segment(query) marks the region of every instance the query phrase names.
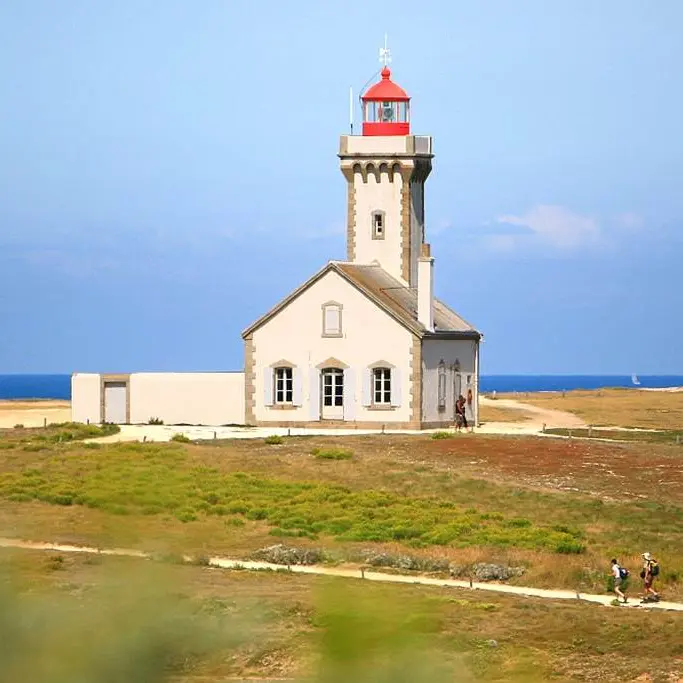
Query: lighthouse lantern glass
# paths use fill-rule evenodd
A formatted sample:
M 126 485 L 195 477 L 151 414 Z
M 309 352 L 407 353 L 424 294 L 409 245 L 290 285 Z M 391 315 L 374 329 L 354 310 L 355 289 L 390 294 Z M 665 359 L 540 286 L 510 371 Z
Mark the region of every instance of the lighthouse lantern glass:
M 409 122 L 409 107 L 408 102 L 384 101 L 380 102 L 376 101 L 370 101 L 365 103 L 365 121 L 371 123 L 405 123 Z

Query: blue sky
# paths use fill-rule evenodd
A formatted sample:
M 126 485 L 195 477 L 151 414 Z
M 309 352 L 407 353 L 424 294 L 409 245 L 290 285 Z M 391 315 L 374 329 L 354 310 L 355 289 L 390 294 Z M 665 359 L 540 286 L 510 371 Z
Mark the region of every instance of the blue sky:
M 339 135 L 348 129 L 348 87 L 358 89 L 379 69 L 377 50 L 388 32 L 394 79 L 411 94 L 413 132 L 434 135 L 435 167 L 427 185 L 427 233 L 436 261 L 436 292 L 483 331 L 482 373 L 683 373 L 683 298 L 680 272 L 683 255 L 683 78 L 682 3 L 672 0 L 649 3 L 633 0 L 517 0 L 370 3 L 364 2 L 159 0 L 33 0 L 0 4 L 0 328 L 0 372 L 37 372 L 240 369 L 244 360 L 240 331 L 328 260 L 344 258 L 345 186 L 336 155 Z

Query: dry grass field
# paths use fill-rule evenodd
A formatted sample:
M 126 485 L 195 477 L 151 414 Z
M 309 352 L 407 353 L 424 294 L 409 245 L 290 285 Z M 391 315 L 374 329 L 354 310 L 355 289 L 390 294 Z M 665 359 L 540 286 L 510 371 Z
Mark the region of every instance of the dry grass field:
M 209 683 L 236 679 L 307 680 L 311 683 L 338 681 L 423 681 L 427 683 L 581 681 L 632 681 L 647 671 L 653 681 L 676 681 L 683 673 L 683 648 L 680 638 L 680 615 L 598 607 L 579 603 L 548 603 L 542 600 L 405 585 L 391 586 L 303 576 L 286 572 L 228 572 L 199 566 L 145 565 L 137 560 L 19 551 L 0 554 L 2 577 L 14 576 L 18 595 L 9 603 L 4 599 L 0 633 L 10 638 L 11 650 L 2 660 L 9 680 L 51 681 L 84 680 L 73 674 L 97 665 L 101 677 L 86 680 L 126 680 L 132 683 L 166 680 Z M 149 659 L 160 661 L 169 677 L 151 676 Z M 44 676 L 46 666 L 65 672 L 62 678 Z M 34 622 L 15 618 L 30 605 Z M 144 642 L 130 635 L 148 633 Z
M 525 568 L 511 583 L 605 593 L 609 558 L 616 555 L 637 574 L 639 553 L 650 549 L 662 563 L 659 585 L 666 599 L 683 600 L 683 445 L 635 442 L 623 444 L 527 437 L 500 437 L 464 434 L 442 439 L 425 436 L 291 437 L 272 444 L 262 440 L 211 441 L 197 444 L 169 443 L 82 444 L 95 427 L 64 427 L 10 430 L 0 433 L 0 535 L 31 540 L 139 548 L 170 558 L 182 552 L 197 557 L 213 554 L 242 558 L 274 543 L 323 551 L 331 562 L 357 566 L 367 551 L 424 560 L 444 560 L 463 568 L 482 561 Z M 189 612 L 191 633 L 208 624 L 219 628 L 222 638 L 202 637 L 203 647 L 181 634 L 181 617 L 158 617 L 176 631 L 154 630 L 146 613 L 135 616 L 154 634 L 152 650 L 168 649 L 173 680 L 217 682 L 227 676 L 295 677 L 314 672 L 320 681 L 375 680 L 475 681 L 630 680 L 645 671 L 662 681 L 683 673 L 680 616 L 412 586 L 377 586 L 274 572 L 227 572 L 206 567 L 2 550 L 0 560 L 16 579 L 9 607 L 0 605 L 3 615 L 44 598 L 50 614 L 66 609 L 56 641 L 80 642 L 79 629 L 87 631 L 89 604 L 98 615 L 114 609 L 116 625 L 123 607 L 108 603 L 97 590 L 141 566 L 163 570 L 164 578 L 150 582 L 164 587 L 163 599 Z M 29 668 L 36 657 L 27 654 L 16 680 L 43 681 Z M 400 655 L 408 644 L 419 653 L 409 658 L 430 668 L 416 671 Z M 102 648 L 133 647 L 104 630 Z M 135 580 L 125 580 L 123 605 L 130 603 Z M 405 610 L 388 624 L 382 620 L 395 609 Z M 358 673 L 373 662 L 374 677 Z M 447 672 L 431 671 L 432 663 L 441 663 Z M 141 680 L 167 680 L 150 674 Z M 78 678 L 71 669 L 63 680 Z M 55 649 L 47 634 L 45 648 Z
M 480 422 L 484 424 L 490 422 L 521 422 L 528 419 L 528 415 L 524 411 L 500 407 L 487 403 L 480 406 Z
M 499 398 L 509 398 L 543 408 L 566 411 L 578 415 L 588 424 L 599 426 L 615 426 L 673 430 L 683 429 L 683 392 L 649 391 L 634 389 L 606 389 L 597 391 L 573 391 L 562 393 L 501 394 Z

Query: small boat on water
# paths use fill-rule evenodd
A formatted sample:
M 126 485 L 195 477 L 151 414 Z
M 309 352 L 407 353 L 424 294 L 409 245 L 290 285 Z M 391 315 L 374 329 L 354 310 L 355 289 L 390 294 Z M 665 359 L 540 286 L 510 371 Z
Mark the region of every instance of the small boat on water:
M 633 385 L 640 385 L 641 383 L 639 379 L 636 374 L 632 374 L 631 379 Z

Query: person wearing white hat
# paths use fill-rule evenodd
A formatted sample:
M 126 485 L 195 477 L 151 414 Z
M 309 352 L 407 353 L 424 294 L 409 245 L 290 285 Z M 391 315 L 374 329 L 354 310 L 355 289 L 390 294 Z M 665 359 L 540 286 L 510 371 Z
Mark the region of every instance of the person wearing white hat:
M 643 568 L 640 575 L 644 582 L 644 592 L 643 601 L 647 601 L 650 596 L 655 600 L 659 600 L 659 595 L 652 586 L 654 579 L 659 573 L 659 563 L 653 558 L 649 552 L 646 552 L 641 554 L 644 560 Z

